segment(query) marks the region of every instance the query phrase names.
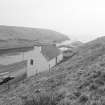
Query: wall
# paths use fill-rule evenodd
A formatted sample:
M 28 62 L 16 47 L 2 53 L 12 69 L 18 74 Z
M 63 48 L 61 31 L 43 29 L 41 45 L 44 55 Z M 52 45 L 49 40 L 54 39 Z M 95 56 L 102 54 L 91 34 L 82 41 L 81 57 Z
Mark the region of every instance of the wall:
M 14 77 L 18 77 L 22 75 L 26 74 L 26 68 L 22 68 L 24 69 L 20 69 L 17 71 L 11 72 L 9 76 Z
M 41 52 L 41 47 L 34 46 L 36 47 L 33 48 L 35 49 L 29 52 L 24 53 L 24 58 L 27 59 L 28 59 L 27 70 L 27 76 L 29 77 L 36 74 L 37 73 L 42 72 L 46 70 L 48 70 L 48 64 L 45 58 L 44 57 Z M 33 62 L 34 60 L 33 65 L 30 65 L 30 61 L 32 58 Z
M 53 60 L 48 61 L 48 64 L 50 65 L 50 69 L 51 68 L 56 65 L 56 58 L 51 59 Z
M 36 74 L 37 73 L 42 72 L 49 69 L 49 64 L 45 58 L 42 54 L 41 51 L 41 47 L 35 46 L 34 49 L 23 53 L 24 52 L 18 53 L 14 55 L 11 54 L 11 56 L 5 55 L 0 56 L 0 65 L 6 66 L 5 67 L 5 68 L 3 67 L 2 69 L 2 66 L 0 66 L 0 71 L 3 72 L 9 72 L 9 75 L 12 76 L 16 77 L 20 75 L 22 75 L 26 73 L 27 73 L 28 78 L 29 77 Z M 20 66 L 18 66 L 18 62 L 19 63 L 22 65 L 21 61 L 22 62 L 23 61 L 27 61 L 27 62 L 23 68 L 20 68 Z M 33 60 L 33 65 L 30 64 L 30 61 Z
M 29 77 L 36 74 L 37 73 L 42 72 L 48 70 L 49 70 L 49 66 L 50 64 L 50 68 L 51 68 L 56 65 L 56 58 L 52 59 L 53 60 L 47 61 L 46 58 L 42 55 L 41 51 L 41 47 L 35 46 L 34 49 L 23 53 L 18 53 L 17 55 L 5 56 L 7 55 L 3 56 L 0 56 L 0 64 L 3 65 L 9 65 L 15 63 L 20 62 L 20 64 L 22 64 L 21 61 L 28 61 L 25 63 L 25 67 L 24 65 L 22 69 L 20 66 L 18 68 L 17 64 L 14 66 L 13 71 L 12 70 L 10 75 L 13 76 L 17 76 L 22 75 L 26 73 L 27 73 L 28 78 Z M 57 63 L 58 62 L 62 59 L 62 55 L 59 55 L 57 59 Z M 30 64 L 31 60 L 33 60 L 33 65 Z M 7 71 L 9 71 L 8 69 L 7 67 Z M 11 66 L 10 69 L 11 71 Z
M 58 55 L 57 59 L 57 63 L 59 63 L 62 59 L 63 61 L 63 54 L 59 54 L 61 55 Z
M 67 50 L 70 49 L 66 47 L 63 47 L 59 48 L 62 52 Z
M 24 47 L 22 48 L 18 48 L 8 49 L 0 50 L 0 64 L 3 65 L 7 65 L 11 64 L 22 61 L 23 59 L 23 52 L 27 52 L 33 50 L 33 47 L 29 47 L 25 48 Z
M 60 43 L 56 44 L 56 46 L 68 45 L 69 44 L 73 42 L 74 41 L 69 40 L 65 40 L 67 41 L 64 41 Z
M 59 63 L 63 58 L 63 55 L 61 53 L 58 57 L 57 55 L 57 62 L 56 62 L 56 57 L 49 61 L 48 60 L 48 64 L 50 65 L 50 68 L 54 67 L 56 64 L 57 63 Z
M 12 52 L 11 55 L 6 54 L 1 56 L 0 57 L 0 77 L 3 78 L 7 77 L 8 76 L 16 77 L 22 75 L 26 73 L 26 68 L 27 64 L 26 60 L 24 61 L 23 62 L 24 58 L 23 57 L 23 53 L 17 53 L 12 55 Z
M 13 77 L 17 77 L 21 75 L 26 74 L 27 61 L 25 61 L 27 60 L 23 61 L 11 64 L 10 65 L 0 66 L 0 78 L 4 78 L 9 76 Z

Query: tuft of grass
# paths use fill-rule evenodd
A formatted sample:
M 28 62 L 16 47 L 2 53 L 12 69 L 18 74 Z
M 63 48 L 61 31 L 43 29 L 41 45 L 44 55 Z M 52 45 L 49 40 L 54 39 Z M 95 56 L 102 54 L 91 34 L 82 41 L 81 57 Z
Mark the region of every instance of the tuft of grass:
M 105 72 L 103 72 L 101 76 L 101 80 L 105 82 Z
M 84 104 L 88 101 L 88 96 L 84 95 L 82 95 L 79 99 L 80 104 L 81 103 L 85 103 Z
M 25 101 L 23 105 L 57 105 L 63 97 L 61 94 L 57 95 L 59 94 L 55 94 L 51 93 L 53 94 L 43 93 L 45 94 L 41 93 L 43 94 L 39 93 L 41 94 L 36 95 L 38 96 L 32 97 L 32 98 L 28 100 L 28 99 Z
M 95 82 L 98 86 L 103 86 L 104 85 L 104 81 L 103 81 L 100 79 L 96 79 Z
M 79 91 L 73 93 L 76 97 L 80 97 L 81 96 L 81 92 L 77 92 Z
M 92 84 L 89 86 L 89 90 L 92 91 L 99 89 L 97 88 L 99 87 L 95 84 Z

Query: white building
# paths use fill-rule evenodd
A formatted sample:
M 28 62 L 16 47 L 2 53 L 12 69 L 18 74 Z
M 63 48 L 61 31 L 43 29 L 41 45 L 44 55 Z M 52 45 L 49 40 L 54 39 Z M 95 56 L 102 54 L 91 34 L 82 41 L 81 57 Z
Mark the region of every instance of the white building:
M 37 73 L 42 72 L 46 70 L 50 70 L 53 67 L 63 59 L 63 56 L 59 49 L 56 46 L 52 45 L 37 45 L 29 46 L 21 45 L 17 45 L 10 47 L 9 48 L 9 44 L 8 47 L 3 47 L 3 49 L 0 45 L 0 78 L 13 77 L 15 78 L 18 77 L 25 75 L 28 77 L 29 77 L 36 74 Z

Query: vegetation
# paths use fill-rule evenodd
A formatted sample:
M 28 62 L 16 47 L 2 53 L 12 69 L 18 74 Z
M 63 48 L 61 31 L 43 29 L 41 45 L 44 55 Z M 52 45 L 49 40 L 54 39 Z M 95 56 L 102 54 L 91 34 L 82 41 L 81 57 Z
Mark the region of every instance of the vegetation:
M 1 105 L 5 105 L 6 101 L 9 105 L 105 105 L 105 47 L 105 43 L 104 39 L 98 39 L 89 43 L 85 44 L 77 49 L 77 50 L 76 54 L 66 61 L 52 69 L 51 72 L 46 72 L 38 74 L 38 75 L 24 81 L 24 83 L 19 84 L 17 88 L 13 88 L 9 90 L 9 91 L 5 93 L 0 95 L 0 101 Z
M 0 42 L 2 41 L 3 43 L 5 40 L 12 39 L 19 39 L 20 42 L 22 40 L 25 41 L 29 42 L 28 41 L 31 43 L 29 40 L 40 41 L 44 40 L 45 41 L 50 41 L 48 42 L 52 41 L 56 41 L 58 42 L 70 39 L 66 36 L 62 34 L 61 33 L 46 29 L 34 28 L 21 27 L 9 26 L 2 26 L 1 24 L 0 29 L 0 36 L 1 40 Z M 3 40 L 4 38 L 4 41 Z
M 35 96 L 32 96 L 31 99 L 29 99 L 25 100 L 24 105 L 57 105 L 60 100 L 62 99 L 62 95 L 60 95 L 52 93 L 49 94 L 47 93 L 48 94 L 44 93 L 43 94 L 39 94 Z

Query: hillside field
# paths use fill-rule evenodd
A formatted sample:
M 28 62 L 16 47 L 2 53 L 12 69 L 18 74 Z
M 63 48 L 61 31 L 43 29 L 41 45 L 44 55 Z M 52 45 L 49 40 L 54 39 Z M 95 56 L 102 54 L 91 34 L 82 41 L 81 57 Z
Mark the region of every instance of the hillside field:
M 105 105 L 105 37 L 102 37 L 90 42 L 86 43 L 78 48 L 74 56 L 73 56 L 66 61 L 60 64 L 53 68 L 51 72 L 47 72 L 41 73 L 35 76 L 28 79 L 24 80 L 24 83 L 19 83 L 17 87 L 15 88 L 13 87 L 9 90 L 1 94 L 0 95 L 0 101 L 1 105 L 11 105 Z

